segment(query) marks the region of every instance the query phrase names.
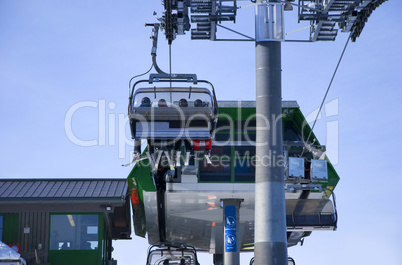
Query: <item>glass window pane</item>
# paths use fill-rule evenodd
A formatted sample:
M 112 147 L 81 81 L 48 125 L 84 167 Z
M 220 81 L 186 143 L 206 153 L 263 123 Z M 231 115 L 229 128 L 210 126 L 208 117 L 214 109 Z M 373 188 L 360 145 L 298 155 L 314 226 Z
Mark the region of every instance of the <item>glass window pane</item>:
M 244 134 L 235 134 L 234 136 L 236 141 L 240 141 L 245 142 L 249 145 L 255 145 L 256 143 L 256 134 L 257 133 L 248 131 Z
M 167 104 L 171 102 L 171 93 L 167 92 L 156 92 L 158 93 L 150 92 L 140 92 L 135 95 L 134 102 L 134 107 L 158 107 L 159 100 L 163 99 Z
M 217 146 L 227 145 L 230 140 L 231 140 L 230 134 L 224 133 L 219 133 L 215 134 L 214 144 L 219 145 Z
M 87 234 L 97 234 L 98 231 L 98 227 L 96 226 L 88 226 L 87 229 Z
M 134 107 L 158 107 L 159 100 L 163 99 L 167 103 L 168 106 L 172 103 L 178 106 L 181 99 L 185 99 L 187 101 L 188 107 L 212 107 L 212 99 L 210 94 L 201 92 L 178 92 L 172 91 L 174 92 L 156 92 L 140 92 L 135 95 L 134 102 Z
M 256 155 L 256 147 L 253 145 L 246 145 L 242 146 L 235 146 L 235 157 L 241 157 L 245 156 L 248 157 L 252 157 Z
M 194 92 L 193 90 L 191 93 L 183 92 L 173 92 L 172 95 L 172 102 L 177 105 L 179 105 L 180 98 L 181 99 L 186 99 L 188 103 L 188 107 L 209 107 L 211 106 L 211 102 L 212 100 L 210 95 L 206 93 Z M 200 101 L 202 103 L 200 104 L 196 104 Z M 195 102 L 196 100 L 200 100 L 199 101 Z
M 208 164 L 206 160 L 204 160 L 200 161 L 200 181 L 213 182 L 229 182 L 232 180 L 231 179 L 230 156 L 215 157 L 213 155 L 210 160 L 211 160 L 211 164 Z
M 249 157 L 245 157 L 239 158 L 241 157 L 236 157 L 235 164 L 235 181 L 241 181 L 254 182 L 255 180 L 255 161 L 253 158 Z
M 50 238 L 50 250 L 91 250 L 98 248 L 98 229 L 99 215 L 74 215 L 68 214 L 66 215 L 51 215 Z

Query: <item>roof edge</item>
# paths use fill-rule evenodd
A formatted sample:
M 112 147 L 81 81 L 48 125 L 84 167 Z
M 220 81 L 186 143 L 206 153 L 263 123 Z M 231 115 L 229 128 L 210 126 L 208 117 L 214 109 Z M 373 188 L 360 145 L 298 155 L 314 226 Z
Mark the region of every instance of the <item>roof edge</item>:
M 218 104 L 219 108 L 235 108 L 239 107 L 244 108 L 256 108 L 256 101 L 254 100 L 244 100 L 238 99 L 240 100 L 223 100 L 219 101 L 218 99 Z M 282 108 L 299 108 L 297 101 L 291 100 L 285 100 L 287 101 L 282 101 Z
M 0 181 L 127 181 L 127 178 L 91 178 L 85 177 L 87 178 L 80 178 L 72 177 L 70 178 L 66 177 L 64 178 L 0 178 Z

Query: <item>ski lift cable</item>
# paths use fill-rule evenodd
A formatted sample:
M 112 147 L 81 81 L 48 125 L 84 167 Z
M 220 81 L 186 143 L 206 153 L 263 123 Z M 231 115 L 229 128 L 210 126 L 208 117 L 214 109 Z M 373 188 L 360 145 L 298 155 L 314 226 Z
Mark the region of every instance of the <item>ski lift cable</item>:
M 340 57 L 337 64 L 331 79 L 327 89 L 320 106 L 310 132 L 305 143 L 306 145 L 309 140 L 314 128 L 324 104 L 327 96 L 332 84 L 338 69 L 343 57 L 349 42 L 351 38 L 351 35 L 349 35 Z M 304 147 L 301 156 L 302 156 L 305 150 L 305 148 Z

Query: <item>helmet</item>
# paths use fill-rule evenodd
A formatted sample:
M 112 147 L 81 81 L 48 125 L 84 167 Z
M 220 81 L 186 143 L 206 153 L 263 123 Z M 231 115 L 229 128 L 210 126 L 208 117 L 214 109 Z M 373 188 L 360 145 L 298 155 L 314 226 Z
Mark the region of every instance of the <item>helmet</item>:
M 188 107 L 188 103 L 186 99 L 183 98 L 179 100 L 179 106 L 182 107 Z

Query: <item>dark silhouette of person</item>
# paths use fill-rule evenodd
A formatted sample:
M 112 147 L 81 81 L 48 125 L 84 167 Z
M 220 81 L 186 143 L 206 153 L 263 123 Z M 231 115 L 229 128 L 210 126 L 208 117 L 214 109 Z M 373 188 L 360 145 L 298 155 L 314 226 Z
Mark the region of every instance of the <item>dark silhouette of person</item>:
M 141 101 L 141 103 L 140 107 L 149 107 L 151 106 L 151 102 L 149 98 L 148 97 L 144 97 Z
M 188 103 L 186 99 L 182 98 L 181 100 L 180 98 L 179 105 L 181 107 L 188 107 Z
M 197 107 L 203 107 L 203 102 L 199 99 L 198 99 L 194 101 L 194 106 Z
M 167 104 L 165 99 L 160 99 L 158 102 L 158 107 L 167 107 Z

